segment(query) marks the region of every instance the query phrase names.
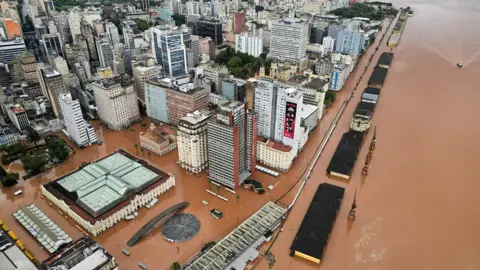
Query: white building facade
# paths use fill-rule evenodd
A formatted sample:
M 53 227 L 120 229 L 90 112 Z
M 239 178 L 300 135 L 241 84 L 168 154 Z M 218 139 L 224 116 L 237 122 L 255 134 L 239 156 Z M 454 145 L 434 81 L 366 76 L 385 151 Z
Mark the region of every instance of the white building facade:
M 181 119 L 178 126 L 177 139 L 179 159 L 179 165 L 183 168 L 195 174 L 199 173 L 208 167 L 208 155 L 207 138 L 208 140 L 207 122 L 211 115 L 212 114 L 201 113 L 197 111 L 192 114 L 189 114 Z
M 83 218 L 74 211 L 72 209 L 65 201 L 56 197 L 46 189 L 43 185 L 41 186 L 42 194 L 49 200 L 84 228 L 90 233 L 95 236 L 106 230 L 125 218 L 127 216 L 133 213 L 139 208 L 144 206 L 149 203 L 155 198 L 169 190 L 171 188 L 175 186 L 175 177 L 171 174 L 168 180 L 157 187 L 144 194 L 139 194 L 126 206 L 102 220 L 98 220 L 94 223 L 92 223 Z
M 285 172 L 289 170 L 296 156 L 296 152 L 294 148 L 290 147 L 283 147 L 279 148 L 271 147 L 269 144 L 269 140 L 265 142 L 261 141 L 257 141 L 257 152 L 256 156 L 258 161 L 259 162 L 268 166 Z
M 244 34 L 239 34 L 235 35 L 235 51 L 238 52 L 247 53 L 245 54 L 251 55 L 255 57 L 259 57 L 263 52 L 263 38 L 261 37 L 256 36 L 252 36 L 246 33 L 242 33 Z
M 92 126 L 87 126 L 83 118 L 81 109 L 80 104 L 78 100 L 73 100 L 70 94 L 63 93 L 59 95 L 59 100 L 64 119 L 64 123 L 66 127 L 69 137 L 73 140 L 75 144 L 81 147 L 92 144 L 97 142 L 95 131 Z
M 288 61 L 297 62 L 306 57 L 306 47 L 308 40 L 309 25 L 308 24 L 292 18 L 288 18 L 279 21 L 273 24 L 271 32 L 269 57 L 282 61 Z

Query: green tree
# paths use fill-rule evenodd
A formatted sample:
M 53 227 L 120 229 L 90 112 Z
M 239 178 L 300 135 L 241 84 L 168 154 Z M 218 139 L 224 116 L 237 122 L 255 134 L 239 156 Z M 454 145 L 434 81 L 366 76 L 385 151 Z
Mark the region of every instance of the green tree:
M 27 126 L 26 131 L 27 131 L 27 135 L 30 141 L 35 143 L 35 147 L 38 147 L 37 143 L 41 138 L 41 137 L 35 129 L 31 126 Z
M 172 270 L 180 270 L 181 268 L 181 264 L 180 266 L 179 262 L 175 261 L 177 262 L 172 263 L 171 267 L 169 268 Z
M 237 204 L 238 204 L 240 197 L 240 196 L 238 193 L 236 196 Z
M 236 68 L 237 67 L 241 67 L 243 62 L 241 57 L 237 56 L 235 56 L 231 58 L 227 63 L 227 67 L 230 69 Z
M 18 173 L 8 173 L 1 181 L 1 182 L 4 187 L 8 187 L 16 185 L 18 183 L 19 175 Z
M 136 143 L 135 142 L 134 146 L 136 150 L 137 155 L 138 157 L 138 144 Z
M 147 128 L 147 124 L 143 123 L 141 125 L 143 131 Z
M 141 20 L 141 21 L 137 23 L 139 30 L 143 32 L 147 30 L 151 27 L 151 24 L 143 20 Z
M 174 14 L 172 17 L 175 22 L 176 27 L 177 26 L 181 26 L 181 25 L 186 23 L 186 17 L 184 15 Z
M 208 179 L 209 187 L 210 192 L 211 190 L 211 186 L 212 180 L 210 179 Z
M 46 160 L 42 157 L 38 157 L 29 155 L 22 158 L 23 167 L 26 172 L 32 175 L 35 175 L 45 170 Z
M 50 158 L 55 160 L 56 159 L 60 162 L 64 162 L 67 158 L 69 154 L 67 147 L 63 141 L 61 140 L 50 140 L 46 142 L 49 150 L 49 154 Z
M 147 154 L 149 159 L 150 162 L 151 160 L 151 154 L 150 150 Z

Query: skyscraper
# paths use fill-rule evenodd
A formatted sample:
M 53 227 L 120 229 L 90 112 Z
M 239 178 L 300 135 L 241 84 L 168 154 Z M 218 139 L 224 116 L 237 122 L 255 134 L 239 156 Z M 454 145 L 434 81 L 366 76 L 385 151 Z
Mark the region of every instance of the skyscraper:
M 247 114 L 243 103 L 235 101 L 231 101 L 221 105 L 217 110 L 216 116 L 208 122 L 208 149 L 209 171 L 209 178 L 214 181 L 231 188 L 236 188 L 251 175 L 252 169 L 252 159 L 255 159 L 256 154 L 254 148 L 247 150 L 247 147 L 253 147 L 252 139 L 256 137 L 256 128 L 246 128 L 255 122 L 255 119 L 247 120 L 248 117 L 254 117 L 256 114 Z M 248 121 L 251 121 L 250 125 Z
M 112 46 L 109 39 L 106 37 L 104 38 L 99 38 L 96 40 L 96 44 L 98 55 L 99 60 L 102 67 L 109 67 L 113 68 L 113 59 L 114 61 Z
M 238 52 L 246 53 L 253 56 L 257 57 L 264 52 L 263 51 L 263 38 L 261 37 L 256 36 L 252 36 L 246 33 L 242 34 L 239 34 L 235 35 L 235 51 Z
M 138 98 L 142 104 L 145 104 L 145 83 L 149 80 L 158 76 L 159 76 L 160 72 L 158 66 L 154 65 L 148 66 L 140 64 L 137 64 L 137 65 L 133 67 L 133 74 L 135 89 Z
M 108 22 L 106 26 L 106 30 L 108 34 L 111 41 L 111 44 L 115 45 L 116 44 L 120 42 L 119 32 L 117 27 L 112 22 Z
M 215 46 L 221 45 L 223 43 L 223 39 L 222 24 L 220 21 L 212 20 L 207 20 L 203 19 L 205 20 L 200 20 L 196 22 L 196 31 L 194 34 L 204 37 L 210 37 L 215 42 Z
M 187 73 L 187 61 L 182 30 L 176 27 L 172 28 L 168 27 L 164 27 L 160 28 L 154 28 L 152 32 L 153 37 L 152 40 L 152 46 L 155 52 L 154 56 L 158 64 L 162 65 L 164 72 L 169 74 L 171 76 L 179 76 Z
M 95 143 L 97 140 L 94 128 L 89 125 L 87 126 L 83 118 L 81 109 L 80 104 L 78 100 L 73 100 L 70 94 L 62 93 L 59 98 L 61 108 L 64 118 L 64 123 L 66 127 L 68 133 L 70 137 L 74 142 L 77 146 L 81 147 Z
M 306 47 L 308 40 L 309 25 L 302 21 L 297 20 L 293 18 L 288 18 L 279 21 L 273 25 L 270 40 L 270 48 L 269 57 L 282 61 L 288 61 L 297 62 L 306 57 Z
M 208 150 L 207 143 L 208 135 L 207 126 L 208 120 L 212 115 L 208 112 L 203 112 L 195 111 L 194 113 L 184 116 L 179 122 L 177 136 L 177 140 L 179 159 L 179 165 L 183 168 L 194 173 L 199 173 L 204 169 L 208 167 Z
M 355 55 L 360 55 L 362 47 L 364 41 L 363 40 L 364 35 L 362 30 L 352 30 L 346 29 L 339 32 L 336 42 L 335 52 L 346 54 Z
M 94 40 L 92 27 L 87 21 L 83 20 L 82 20 L 80 24 L 80 27 L 81 33 L 85 38 L 87 42 L 88 49 L 91 61 L 92 60 L 98 60 L 98 57 Z
M 51 68 L 41 69 L 42 80 L 41 84 L 43 89 L 42 88 L 42 92 L 46 93 L 52 107 L 53 113 L 62 120 L 63 116 L 59 101 L 59 95 L 62 93 L 66 93 L 66 91 L 61 73 Z
M 166 123 L 170 123 L 170 118 L 168 108 L 168 95 L 167 90 L 171 83 L 171 79 L 167 78 L 161 78 L 155 77 L 145 82 L 145 100 L 147 115 L 154 121 L 158 121 Z

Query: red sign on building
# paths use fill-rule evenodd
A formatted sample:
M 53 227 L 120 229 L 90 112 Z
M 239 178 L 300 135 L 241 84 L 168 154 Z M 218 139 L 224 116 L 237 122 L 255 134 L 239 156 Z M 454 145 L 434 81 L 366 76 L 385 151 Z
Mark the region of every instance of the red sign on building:
M 284 136 L 290 138 L 294 138 L 295 127 L 296 111 L 297 104 L 289 102 L 286 102 L 286 107 L 284 125 Z

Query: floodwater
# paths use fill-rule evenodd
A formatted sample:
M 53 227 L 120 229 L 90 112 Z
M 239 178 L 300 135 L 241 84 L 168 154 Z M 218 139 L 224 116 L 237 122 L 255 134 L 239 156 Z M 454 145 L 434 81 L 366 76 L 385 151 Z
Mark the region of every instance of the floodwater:
M 324 173 L 342 133 L 347 131 L 352 113 L 361 95 L 356 94 L 353 102 L 349 104 L 322 156 L 319 160 L 310 179 L 286 222 L 283 230 L 271 250 L 277 260 L 273 269 L 377 270 L 432 269 L 440 270 L 463 269 L 467 270 L 480 269 L 480 221 L 478 207 L 479 173 L 480 127 L 478 118 L 480 114 L 478 86 L 480 82 L 480 7 L 478 1 L 392 1 L 397 6 L 411 6 L 416 13 L 408 21 L 398 48 L 394 49 L 395 56 L 372 121 L 377 128 L 377 142 L 368 176 L 361 177 L 361 171 L 372 135 L 371 131 L 363 146 L 350 182 L 346 183 L 328 178 Z M 316 189 L 323 181 L 347 188 L 344 199 L 321 265 L 288 256 L 290 246 Z M 357 188 L 357 214 L 354 223 L 346 219 Z M 255 269 L 269 269 L 264 259 Z M 458 69 L 455 65 L 459 61 L 464 62 L 464 69 Z M 363 89 L 366 85 L 367 77 L 359 84 Z M 292 195 L 284 200 L 291 201 Z M 382 50 L 390 50 L 383 45 Z

